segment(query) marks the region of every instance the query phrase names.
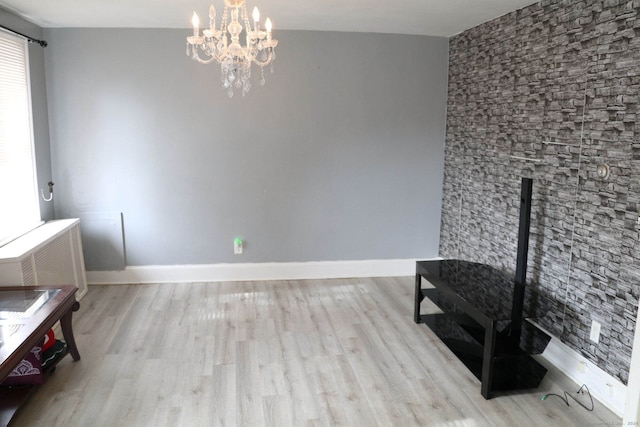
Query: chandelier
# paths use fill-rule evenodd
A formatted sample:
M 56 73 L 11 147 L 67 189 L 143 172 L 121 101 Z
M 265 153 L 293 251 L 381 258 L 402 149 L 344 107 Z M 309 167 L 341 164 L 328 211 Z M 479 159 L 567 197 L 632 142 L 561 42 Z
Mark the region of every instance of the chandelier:
M 270 19 L 266 18 L 264 31 L 259 24 L 260 15 L 257 6 L 253 8 L 252 16 L 253 20 L 253 28 L 251 28 L 246 6 L 246 0 L 224 0 L 224 8 L 220 27 L 216 28 L 216 10 L 212 4 L 209 10 L 210 25 L 200 33 L 200 22 L 198 16 L 194 11 L 192 22 L 194 35 L 187 37 L 187 55 L 194 60 L 204 64 L 209 64 L 215 61 L 220 64 L 222 85 L 231 99 L 233 95 L 234 87 L 238 89 L 242 88 L 243 97 L 252 87 L 250 81 L 252 64 L 257 64 L 260 68 L 260 86 L 265 84 L 264 67 L 270 65 L 273 73 L 272 64 L 276 57 L 275 51 L 278 41 L 272 38 L 272 25 Z M 245 46 L 241 44 L 240 37 L 244 30 Z

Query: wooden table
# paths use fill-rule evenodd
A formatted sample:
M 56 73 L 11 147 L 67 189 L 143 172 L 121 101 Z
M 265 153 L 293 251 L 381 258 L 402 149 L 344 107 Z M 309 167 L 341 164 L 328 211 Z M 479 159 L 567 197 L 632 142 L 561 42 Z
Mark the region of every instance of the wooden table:
M 75 300 L 76 287 L 71 285 L 63 286 L 9 287 L 0 287 L 0 383 L 4 380 L 20 362 L 56 323 L 60 321 L 63 337 L 67 347 L 58 360 L 69 352 L 74 360 L 80 360 L 80 355 L 77 349 L 72 330 L 72 312 L 79 310 L 79 303 Z M 26 401 L 36 387 L 31 385 L 26 387 L 4 388 L 0 389 L 0 426 L 7 426 L 16 412 Z M 56 362 L 49 367 L 51 371 L 55 366 Z

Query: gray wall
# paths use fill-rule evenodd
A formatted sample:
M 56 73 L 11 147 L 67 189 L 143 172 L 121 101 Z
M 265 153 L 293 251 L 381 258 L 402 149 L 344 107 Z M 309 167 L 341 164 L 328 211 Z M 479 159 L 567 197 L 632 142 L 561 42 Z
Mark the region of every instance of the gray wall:
M 31 86 L 33 122 L 34 130 L 34 142 L 37 166 L 37 178 L 38 186 L 44 190 L 48 197 L 48 188 L 47 184 L 51 179 L 51 163 L 49 139 L 49 126 L 47 108 L 47 96 L 45 80 L 44 49 L 36 44 L 29 44 L 29 59 Z M 0 7 L 0 24 L 26 35 L 41 40 L 43 35 L 41 28 L 20 18 Z M 40 210 L 42 220 L 49 220 L 54 218 L 54 201 L 46 202 L 40 199 Z
M 638 129 L 640 88 L 640 49 L 638 1 L 609 0 L 555 1 L 540 2 L 469 30 L 451 39 L 441 254 L 446 257 L 458 257 L 484 262 L 509 270 L 515 269 L 520 177 L 534 177 L 534 197 L 528 275 L 531 287 L 553 300 L 553 306 L 540 322 L 561 340 L 622 382 L 627 383 L 639 297 L 640 257 L 638 211 L 640 207 L 640 134 Z M 603 324 L 598 345 L 588 339 L 593 319 Z M 612 170 L 609 179 L 597 178 L 597 165 L 606 162 Z
M 124 243 L 127 265 L 153 265 L 415 258 L 434 257 L 438 252 L 444 149 L 448 39 L 431 37 L 317 32 L 277 32 L 280 41 L 274 75 L 265 70 L 266 86 L 260 87 L 254 70 L 254 87 L 244 100 L 238 92 L 231 100 L 220 87 L 219 66 L 197 64 L 185 56 L 185 38 L 190 30 L 84 29 L 47 29 L 50 45 L 46 57 L 53 163 L 57 191 L 56 216 L 81 216 L 89 270 L 123 268 L 125 261 L 118 257 Z M 233 237 L 245 238 L 245 255 L 233 256 Z M 124 239 L 119 233 L 119 214 L 123 219 Z

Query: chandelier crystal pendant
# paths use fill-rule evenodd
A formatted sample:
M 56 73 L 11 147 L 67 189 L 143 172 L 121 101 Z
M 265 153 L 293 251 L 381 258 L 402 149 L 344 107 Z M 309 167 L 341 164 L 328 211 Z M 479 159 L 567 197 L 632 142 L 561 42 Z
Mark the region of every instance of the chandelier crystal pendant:
M 276 58 L 275 51 L 278 41 L 272 38 L 272 24 L 268 17 L 265 22 L 265 30 L 261 29 L 259 21 L 261 17 L 256 6 L 252 11 L 253 28 L 251 28 L 246 6 L 246 0 L 224 0 L 224 9 L 220 27 L 216 28 L 216 10 L 211 4 L 209 12 L 210 23 L 209 28 L 200 32 L 198 15 L 194 12 L 192 20 L 194 35 L 187 37 L 187 55 L 194 60 L 204 64 L 209 64 L 215 61 L 220 64 L 222 85 L 231 99 L 233 95 L 234 88 L 242 88 L 243 97 L 252 87 L 250 81 L 252 64 L 256 64 L 261 68 L 260 84 L 265 85 L 264 67 L 270 65 L 273 73 L 273 62 Z M 244 30 L 245 45 L 241 45 L 240 38 Z

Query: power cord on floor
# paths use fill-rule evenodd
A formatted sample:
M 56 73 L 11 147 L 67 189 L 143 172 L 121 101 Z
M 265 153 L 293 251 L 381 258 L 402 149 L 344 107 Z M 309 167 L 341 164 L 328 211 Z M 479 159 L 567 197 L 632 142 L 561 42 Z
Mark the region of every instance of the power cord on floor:
M 586 390 L 586 392 L 589 397 L 591 406 L 590 408 L 578 400 L 569 393 L 564 390 L 564 396 L 554 393 L 549 393 L 544 395 L 541 399 L 542 401 L 546 400 L 548 396 L 556 396 L 560 398 L 569 406 L 569 398 L 573 399 L 577 403 L 584 408 L 589 411 L 593 411 L 594 405 L 593 399 L 589 390 L 585 383 L 580 388 L 576 393 L 579 394 L 584 394 Z

